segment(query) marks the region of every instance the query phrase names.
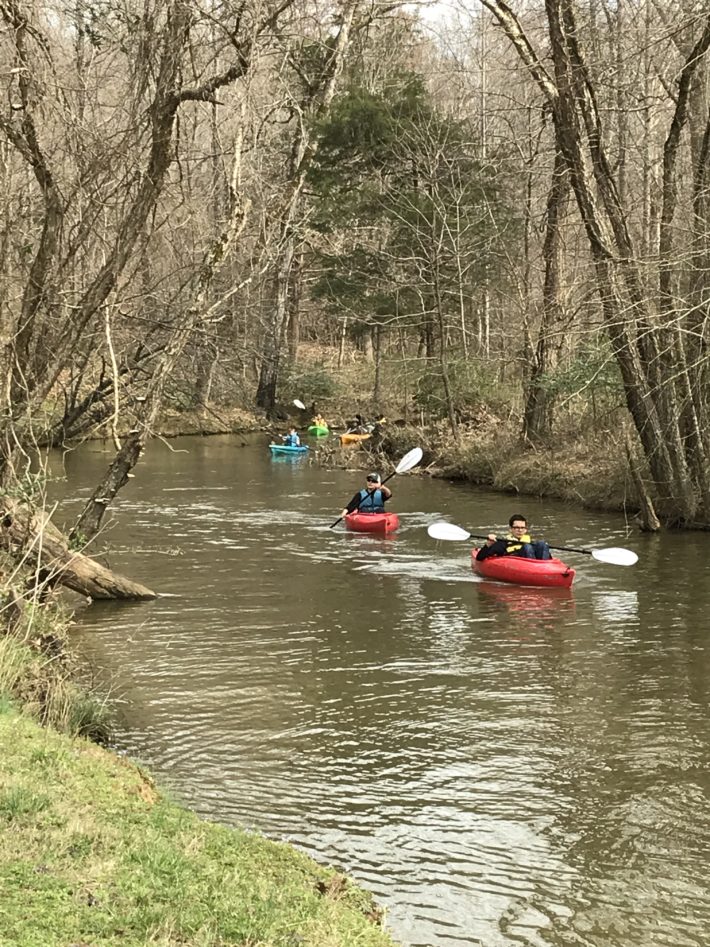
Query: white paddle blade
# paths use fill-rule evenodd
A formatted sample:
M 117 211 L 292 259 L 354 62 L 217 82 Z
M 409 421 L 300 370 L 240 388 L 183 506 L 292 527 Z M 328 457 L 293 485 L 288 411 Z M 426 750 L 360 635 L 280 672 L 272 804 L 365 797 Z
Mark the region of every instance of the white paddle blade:
M 423 454 L 422 448 L 416 447 L 410 451 L 401 459 L 396 468 L 396 473 L 399 474 L 403 473 L 413 468 L 421 461 Z
M 590 550 L 593 558 L 606 563 L 622 566 L 630 566 L 635 564 L 638 560 L 638 555 L 632 551 L 621 547 L 609 547 L 609 548 Z
M 462 541 L 470 538 L 471 534 L 457 525 L 444 522 L 437 522 L 430 525 L 427 529 L 428 535 L 437 540 L 454 541 Z
M 294 399 L 293 403 L 297 408 L 301 410 L 305 410 L 305 405 L 302 401 L 298 399 Z

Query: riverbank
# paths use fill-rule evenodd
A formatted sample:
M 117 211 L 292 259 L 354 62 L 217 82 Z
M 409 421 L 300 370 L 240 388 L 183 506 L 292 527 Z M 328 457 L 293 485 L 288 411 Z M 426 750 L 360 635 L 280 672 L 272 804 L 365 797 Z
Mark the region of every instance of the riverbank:
M 253 944 L 311 947 L 393 947 L 391 938 L 380 928 L 381 912 L 371 897 L 339 872 L 320 866 L 297 850 L 253 834 L 208 823 L 166 798 L 139 767 L 78 735 L 104 726 L 100 702 L 77 686 L 59 633 L 65 618 L 41 606 L 25 605 L 31 615 L 0 636 L 0 822 L 0 881 L 4 896 L 0 919 L 0 943 L 21 947 L 114 947 L 143 947 L 148 943 L 165 947 L 220 947 Z M 5 597 L 4 615 L 18 607 Z
M 421 466 L 430 476 L 468 483 L 507 494 L 568 501 L 587 509 L 608 512 L 620 512 L 632 520 L 638 508 L 637 488 L 630 478 L 623 444 L 617 435 L 607 432 L 602 436 L 580 440 L 574 438 L 560 439 L 549 449 L 535 449 L 521 445 L 517 431 L 503 425 L 497 425 L 492 429 L 463 433 L 458 444 L 440 430 L 421 431 L 418 441 L 416 431 L 404 428 L 390 430 L 382 442 L 381 449 L 391 456 L 399 456 L 415 442 L 420 443 L 425 452 Z
M 387 425 L 382 436 L 342 448 L 337 438 L 337 429 L 330 438 L 322 438 L 315 444 L 320 462 L 324 465 L 364 469 L 377 465 L 377 455 L 383 453 L 392 458 L 398 458 L 415 444 L 422 447 L 425 455 L 419 470 L 432 477 L 459 481 L 508 494 L 562 500 L 575 503 L 586 509 L 622 513 L 631 521 L 639 509 L 638 489 L 630 473 L 623 431 L 586 432 L 583 438 L 575 431 L 563 432 L 551 446 L 535 448 L 521 444 L 518 424 L 488 415 L 473 427 L 462 426 L 457 444 L 444 424 L 421 426 L 400 423 Z M 203 413 L 169 414 L 162 419 L 160 434 L 165 437 L 195 434 L 233 433 L 237 434 L 272 433 L 281 428 L 262 416 L 242 408 L 220 409 L 221 423 L 217 424 Z M 327 414 L 342 425 L 342 404 Z M 300 413 L 292 408 L 295 424 Z
M 40 728 L 4 701 L 0 706 L 0 751 L 4 760 L 0 782 L 0 881 L 4 893 L 0 922 L 0 942 L 18 947 L 82 945 L 183 945 L 272 944 L 286 947 L 316 945 L 391 945 L 391 939 L 373 923 L 379 915 L 371 899 L 340 874 L 318 866 L 296 850 L 251 834 L 207 823 L 166 799 L 137 767 L 89 743 Z

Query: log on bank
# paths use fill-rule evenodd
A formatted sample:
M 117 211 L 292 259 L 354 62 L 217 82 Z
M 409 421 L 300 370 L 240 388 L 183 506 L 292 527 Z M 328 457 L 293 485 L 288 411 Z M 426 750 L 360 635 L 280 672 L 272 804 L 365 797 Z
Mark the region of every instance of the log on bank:
M 48 513 L 33 511 L 8 497 L 0 497 L 0 533 L 3 545 L 16 561 L 22 561 L 33 568 L 41 570 L 51 583 L 60 584 L 91 599 L 104 600 L 144 600 L 157 598 L 154 591 L 107 568 L 80 552 L 69 548 L 67 540 L 58 528 L 52 525 Z

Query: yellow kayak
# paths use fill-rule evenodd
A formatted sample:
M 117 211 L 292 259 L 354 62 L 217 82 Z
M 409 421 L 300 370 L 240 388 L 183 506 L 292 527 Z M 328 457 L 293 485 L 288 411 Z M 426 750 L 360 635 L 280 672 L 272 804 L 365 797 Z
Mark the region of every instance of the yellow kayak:
M 363 434 L 349 433 L 340 434 L 340 440 L 342 445 L 354 444 L 369 439 L 372 435 L 369 433 Z

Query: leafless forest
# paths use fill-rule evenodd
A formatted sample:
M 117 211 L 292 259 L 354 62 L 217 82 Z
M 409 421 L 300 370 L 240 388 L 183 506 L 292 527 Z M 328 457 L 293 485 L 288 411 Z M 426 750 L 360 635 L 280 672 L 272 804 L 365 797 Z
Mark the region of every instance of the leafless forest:
M 116 456 L 74 530 L 89 539 L 139 458 L 165 400 L 187 407 L 231 402 L 270 411 L 284 398 L 310 393 L 302 367 L 304 346 L 331 351 L 335 374 L 347 351 L 358 351 L 371 370 L 373 404 L 392 402 L 406 415 L 410 402 L 463 438 L 470 404 L 504 396 L 517 405 L 522 451 L 598 424 L 611 430 L 634 475 L 646 525 L 710 526 L 710 410 L 708 376 L 710 238 L 708 49 L 710 9 L 698 0 L 471 0 L 436 14 L 395 3 L 248 0 L 48 3 L 1 0 L 0 107 L 1 375 L 0 472 L 6 494 L 22 492 L 36 445 L 60 445 L 98 430 L 115 439 Z

